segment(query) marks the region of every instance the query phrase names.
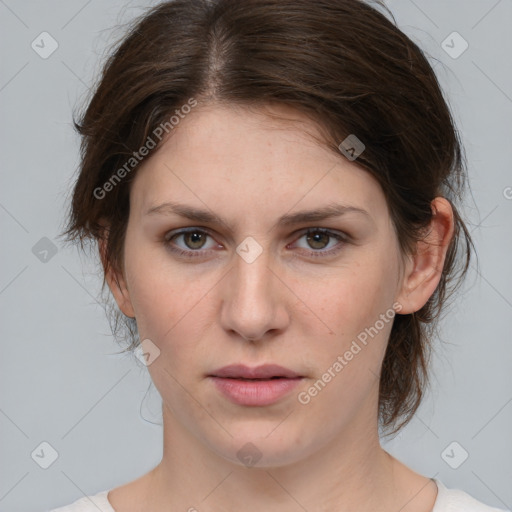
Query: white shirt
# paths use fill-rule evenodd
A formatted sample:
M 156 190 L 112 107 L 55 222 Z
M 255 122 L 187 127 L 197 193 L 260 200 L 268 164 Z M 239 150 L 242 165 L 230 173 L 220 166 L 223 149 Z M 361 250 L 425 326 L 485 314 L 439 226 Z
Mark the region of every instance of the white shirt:
M 462 490 L 452 489 L 447 489 L 438 479 L 433 479 L 438 487 L 438 494 L 432 512 L 512 512 L 490 507 L 480 502 Z M 84 497 L 67 506 L 51 510 L 50 512 L 99 512 L 116 512 L 112 507 L 107 497 L 109 490 L 105 490 L 93 496 Z

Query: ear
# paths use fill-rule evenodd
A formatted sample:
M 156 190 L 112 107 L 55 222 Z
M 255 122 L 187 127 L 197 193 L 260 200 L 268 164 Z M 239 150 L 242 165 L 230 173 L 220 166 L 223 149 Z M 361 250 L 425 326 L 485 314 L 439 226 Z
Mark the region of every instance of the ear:
M 116 301 L 120 310 L 128 317 L 135 318 L 134 310 L 130 298 L 126 280 L 122 272 L 115 270 L 107 261 L 106 254 L 106 250 L 108 238 L 108 229 L 106 226 L 101 237 L 98 241 L 98 246 L 101 260 L 105 275 L 105 279 Z
M 416 244 L 415 252 L 408 259 L 397 301 L 402 305 L 399 314 L 408 314 L 418 311 L 423 307 L 434 292 L 441 278 L 447 251 L 454 232 L 454 219 L 452 207 L 448 200 L 437 196 L 431 203 L 433 215 L 431 222 L 426 231 L 426 236 Z

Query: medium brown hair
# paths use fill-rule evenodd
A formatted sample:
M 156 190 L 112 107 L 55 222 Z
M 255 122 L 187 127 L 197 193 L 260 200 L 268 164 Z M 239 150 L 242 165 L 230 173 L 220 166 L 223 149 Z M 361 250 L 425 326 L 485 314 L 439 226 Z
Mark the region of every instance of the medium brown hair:
M 465 183 L 466 164 L 457 129 L 434 72 L 420 48 L 377 8 L 359 0 L 177 0 L 159 4 L 134 21 L 127 34 L 112 48 L 94 92 L 75 127 L 82 137 L 81 162 L 64 235 L 69 242 L 99 241 L 108 225 L 108 241 L 103 257 L 103 288 L 108 267 L 122 272 L 124 240 L 129 214 L 129 190 L 137 169 L 136 164 L 100 199 L 96 193 L 139 149 L 171 115 L 194 98 L 201 103 L 217 102 L 243 106 L 288 105 L 312 118 L 326 133 L 325 143 L 343 159 L 338 145 L 352 133 L 367 146 L 356 162 L 379 182 L 385 195 L 403 255 L 411 252 L 432 219 L 431 201 L 437 196 L 447 197 L 454 209 L 455 231 L 447 253 L 440 283 L 428 302 L 418 312 L 395 317 L 380 376 L 379 409 L 380 424 L 393 434 L 406 424 L 418 408 L 427 384 L 431 342 L 442 309 L 468 269 L 472 247 L 471 237 L 454 204 L 461 199 Z M 135 320 L 126 318 L 116 308 L 109 314 L 114 335 L 118 333 L 122 318 L 131 350 L 139 344 Z

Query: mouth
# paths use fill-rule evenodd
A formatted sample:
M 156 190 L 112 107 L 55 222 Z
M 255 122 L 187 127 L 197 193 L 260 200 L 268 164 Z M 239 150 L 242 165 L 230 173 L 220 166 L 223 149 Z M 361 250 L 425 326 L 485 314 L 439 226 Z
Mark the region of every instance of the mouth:
M 240 380 L 267 380 L 283 378 L 288 379 L 300 378 L 302 376 L 295 372 L 287 368 L 274 364 L 267 364 L 256 367 L 250 367 L 238 364 L 239 365 L 231 365 L 223 367 L 213 372 L 210 377 L 228 378 Z
M 215 385 L 216 389 L 226 398 L 237 405 L 250 406 L 267 406 L 275 403 L 286 397 L 298 384 L 304 377 L 289 369 L 276 365 L 265 365 L 253 368 L 242 365 L 229 365 L 218 370 L 207 376 Z
M 254 378 L 234 377 L 221 377 L 223 378 L 227 378 L 236 380 L 249 381 L 263 381 L 279 379 L 286 379 L 289 377 L 277 376 L 272 376 L 274 377 L 266 378 L 267 379 L 261 378 Z M 296 377 L 299 378 L 301 377 Z

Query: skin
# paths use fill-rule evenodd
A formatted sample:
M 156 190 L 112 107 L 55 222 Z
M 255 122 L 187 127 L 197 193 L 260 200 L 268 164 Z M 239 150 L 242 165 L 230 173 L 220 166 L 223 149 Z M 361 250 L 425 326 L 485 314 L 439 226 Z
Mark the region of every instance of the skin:
M 311 120 L 285 106 L 272 106 L 273 113 L 289 118 L 281 121 L 268 117 L 268 112 L 212 104 L 198 107 L 182 121 L 165 143 L 140 166 L 130 193 L 130 215 L 126 234 L 124 268 L 120 272 L 107 271 L 107 282 L 123 314 L 136 318 L 141 340 L 150 339 L 161 352 L 147 368 L 162 398 L 164 448 L 161 463 L 147 474 L 109 492 L 108 498 L 116 512 L 185 510 L 216 511 L 311 511 L 336 510 L 424 512 L 432 510 L 438 491 L 434 482 L 412 471 L 382 449 L 377 435 L 378 378 L 391 327 L 389 321 L 308 404 L 299 403 L 298 393 L 311 387 L 350 347 L 353 340 L 394 306 L 404 315 L 421 309 L 439 282 L 448 244 L 453 234 L 453 213 L 447 200 L 437 197 L 432 204 L 435 213 L 427 239 L 418 244 L 415 256 L 401 254 L 384 195 L 377 181 L 354 162 L 328 151 L 310 136 L 321 134 Z M 247 407 L 233 404 L 217 391 L 207 375 L 221 367 L 235 362 L 255 366 L 266 363 L 277 363 L 304 376 L 297 389 L 270 407 Z M 274 226 L 281 215 L 323 207 L 332 201 L 363 209 L 368 213 L 348 212 L 339 217 L 289 226 Z M 149 208 L 171 200 L 213 212 L 225 220 L 221 223 L 203 223 L 171 214 L 144 214 Z M 263 250 L 251 264 L 238 255 L 235 249 L 250 235 Z M 250 441 L 262 456 L 255 466 L 247 468 L 236 453 Z M 344 243 L 326 235 L 307 242 L 306 228 L 322 228 L 349 236 Z M 192 227 L 203 230 L 202 240 L 181 235 L 169 242 L 169 232 Z M 203 255 L 189 259 L 174 254 L 167 244 L 172 246 Z M 313 254 L 338 248 L 339 253 L 314 258 Z

